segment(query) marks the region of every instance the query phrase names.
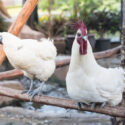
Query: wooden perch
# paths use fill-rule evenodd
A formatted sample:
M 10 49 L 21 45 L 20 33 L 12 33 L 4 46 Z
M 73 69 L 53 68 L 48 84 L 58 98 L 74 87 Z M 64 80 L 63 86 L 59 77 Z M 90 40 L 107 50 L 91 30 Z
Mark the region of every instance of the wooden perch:
M 15 69 L 13 70 L 2 72 L 0 74 L 0 80 L 11 79 L 18 77 L 23 75 L 23 72 L 20 70 Z
M 56 62 L 56 67 L 59 68 L 57 67 L 62 67 L 66 65 L 69 65 L 70 61 L 70 57 L 65 59 L 57 61 Z
M 36 97 L 33 100 L 33 102 L 41 104 L 51 105 L 60 107 L 74 109 L 78 110 L 77 103 L 75 101 L 67 99 L 62 98 L 58 98 L 46 96 L 41 96 L 40 98 Z M 106 106 L 103 108 L 96 107 L 94 110 L 89 107 L 82 108 L 79 110 L 93 112 L 109 115 L 112 116 L 122 117 L 125 117 L 125 107 L 119 107 L 117 106 L 115 107 Z M 26 101 L 30 101 L 30 97 L 26 94 L 21 94 L 21 91 L 17 90 L 4 87 L 0 86 L 0 95 L 9 97 L 18 99 Z
M 9 32 L 17 36 L 26 22 L 28 18 L 31 14 L 38 2 L 38 0 L 27 0 L 24 5 L 16 20 L 15 21 L 10 27 L 8 31 Z M 0 58 L 0 66 L 2 64 L 6 56 L 4 51 L 3 50 L 3 46 L 1 50 L 0 48 L 0 55 L 1 53 Z
M 94 53 L 94 55 L 96 59 L 105 58 L 112 56 L 115 54 L 118 54 L 116 53 L 120 52 L 121 46 L 120 44 L 120 46 L 107 50 L 100 52 L 98 52 Z
M 0 74 L 0 80 L 11 79 L 18 77 L 23 75 L 23 72 L 21 70 L 15 69 L 13 70 L 2 72 Z M 70 60 L 70 57 L 69 59 L 61 60 L 60 61 L 56 61 L 56 67 L 64 66 L 65 65 L 69 64 Z
M 19 70 L 16 69 L 14 70 L 3 72 L 0 73 L 0 80 L 8 79 L 12 79 L 18 77 L 18 76 L 22 76 L 23 74 L 23 72 Z M 95 58 L 98 59 L 112 56 L 113 55 L 119 51 L 120 51 L 121 46 L 118 46 L 118 47 L 104 51 L 100 52 L 94 53 Z M 68 59 L 64 59 L 62 60 L 56 61 L 56 67 L 59 67 L 67 65 L 70 63 L 70 56 Z

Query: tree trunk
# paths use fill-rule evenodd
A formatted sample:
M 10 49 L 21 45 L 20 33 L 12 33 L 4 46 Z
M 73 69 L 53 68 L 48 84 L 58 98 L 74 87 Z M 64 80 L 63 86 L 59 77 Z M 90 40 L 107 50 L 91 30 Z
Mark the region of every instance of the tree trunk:
M 125 70 L 125 0 L 122 0 L 122 11 L 123 15 L 122 20 L 122 30 L 121 43 L 122 47 L 121 52 L 122 56 L 121 54 L 121 65 Z
M 121 39 L 121 65 L 125 70 L 125 0 L 121 0 L 121 14 L 122 22 L 121 20 L 122 24 L 121 22 L 122 26 Z M 113 125 L 125 125 L 125 118 L 118 118 L 116 117 L 114 122 Z M 125 107 L 125 98 L 124 96 L 121 104 L 123 107 Z
M 35 27 L 35 25 L 33 24 L 38 23 L 38 12 L 37 14 L 38 7 L 36 6 L 33 11 L 31 15 L 30 16 L 27 21 L 27 25 L 34 29 Z M 23 0 L 23 6 L 24 4 L 26 1 L 27 0 Z

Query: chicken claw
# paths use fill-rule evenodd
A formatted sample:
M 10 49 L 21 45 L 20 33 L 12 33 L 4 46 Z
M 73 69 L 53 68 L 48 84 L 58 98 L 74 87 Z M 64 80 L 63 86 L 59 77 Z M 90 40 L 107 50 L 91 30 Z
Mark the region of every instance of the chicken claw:
M 106 102 L 104 102 L 101 104 L 101 108 L 104 108 L 106 104 Z
M 104 108 L 106 104 L 106 102 L 103 102 L 103 104 L 102 102 L 100 106 L 100 103 L 91 103 L 90 105 L 92 110 L 96 108 L 95 107 L 98 105 L 101 107 L 99 108 Z
M 96 106 L 96 103 L 91 103 L 90 106 L 92 110 L 94 110 Z
M 41 97 L 39 96 L 43 94 L 42 89 L 44 85 L 44 83 L 43 81 L 39 88 L 36 89 L 32 91 L 29 95 L 31 95 L 30 101 L 32 101 L 35 95 L 38 95 L 36 96 Z
M 88 105 L 82 102 L 77 102 L 77 106 L 79 110 L 82 108 L 88 107 L 86 106 Z

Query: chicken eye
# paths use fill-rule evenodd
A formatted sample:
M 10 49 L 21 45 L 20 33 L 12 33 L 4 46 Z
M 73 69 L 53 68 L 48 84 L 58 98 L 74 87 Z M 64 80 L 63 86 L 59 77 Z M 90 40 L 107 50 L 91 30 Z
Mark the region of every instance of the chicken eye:
M 77 36 L 80 37 L 81 35 L 81 33 L 77 33 Z

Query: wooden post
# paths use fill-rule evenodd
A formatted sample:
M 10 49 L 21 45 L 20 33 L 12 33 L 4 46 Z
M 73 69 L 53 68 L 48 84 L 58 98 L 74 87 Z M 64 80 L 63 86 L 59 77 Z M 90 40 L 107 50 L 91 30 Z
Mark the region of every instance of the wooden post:
M 122 15 L 123 13 L 122 18 L 122 30 L 121 43 L 122 46 L 121 51 L 121 65 L 125 70 L 125 0 L 122 0 Z
M 27 0 L 24 5 L 16 20 L 15 21 L 10 27 L 8 31 L 9 32 L 17 36 L 26 22 L 28 18 L 34 9 L 38 2 L 38 0 Z M 0 52 L 1 56 L 0 54 L 0 64 L 2 64 L 2 62 L 3 62 L 5 58 L 5 54 L 3 50 L 3 47 L 1 47 Z
M 122 24 L 121 22 L 122 27 L 121 38 L 121 65 L 125 70 L 125 0 L 121 0 L 121 16 L 122 20 L 121 18 L 122 22 L 121 20 Z M 113 119 L 113 125 L 124 125 L 125 123 L 125 118 L 119 118 L 117 117 Z M 123 99 L 121 105 L 121 106 L 125 107 L 125 99 L 123 95 Z

